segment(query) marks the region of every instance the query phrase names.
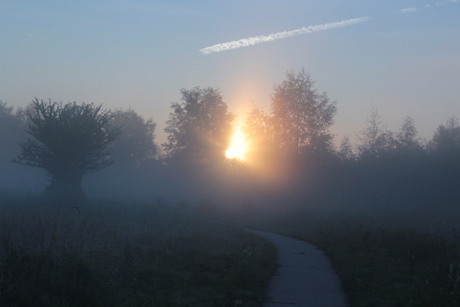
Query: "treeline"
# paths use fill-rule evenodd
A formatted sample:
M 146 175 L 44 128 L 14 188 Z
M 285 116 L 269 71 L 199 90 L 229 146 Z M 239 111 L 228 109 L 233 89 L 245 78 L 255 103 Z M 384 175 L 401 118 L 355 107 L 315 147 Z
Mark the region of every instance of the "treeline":
M 255 213 L 259 207 L 307 208 L 320 206 L 379 210 L 432 209 L 459 207 L 460 198 L 460 127 L 455 117 L 439 126 L 430 140 L 423 140 L 418 136 L 415 123 L 410 117 L 406 118 L 398 131 L 385 130 L 376 111 L 372 112 L 358 144 L 354 145 L 346 137 L 338 148 L 333 145 L 334 138 L 330 131 L 337 110 L 335 102 L 315 88 L 313 79 L 303 70 L 298 73 L 288 72 L 285 80 L 274 87 L 269 110 L 255 107 L 248 113 L 244 128 L 249 148 L 245 162 L 224 158 L 232 136 L 234 116 L 230 113 L 218 89 L 199 87 L 181 90 L 181 99 L 171 105 L 171 112 L 166 124 L 167 143 L 159 145 L 155 140 L 155 122 L 145 119 L 133 110 L 100 111 L 108 116 L 107 124 L 101 128 L 105 131 L 113 131 L 117 136 L 102 148 L 101 154 L 113 164 L 102 170 L 86 175 L 82 182 L 84 190 L 89 197 L 108 197 L 122 199 L 149 199 L 161 197 L 174 201 L 187 200 L 206 206 L 227 203 Z M 32 131 L 34 127 L 31 116 L 40 104 L 54 106 L 58 103 L 35 100 L 27 109 L 14 109 L 5 103 L 0 103 L 0 190 L 31 190 L 35 192 L 45 187 L 43 172 L 32 173 L 29 169 L 9 161 L 24 162 L 24 145 L 34 140 Z M 57 178 L 45 165 L 34 165 L 45 169 L 51 182 Z M 72 138 L 67 138 L 66 146 L 72 143 Z M 92 171 L 88 168 L 82 175 Z

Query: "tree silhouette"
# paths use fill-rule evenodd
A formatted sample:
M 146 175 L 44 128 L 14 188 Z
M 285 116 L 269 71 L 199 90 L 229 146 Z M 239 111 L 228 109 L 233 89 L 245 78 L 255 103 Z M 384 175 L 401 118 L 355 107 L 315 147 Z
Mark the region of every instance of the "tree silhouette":
M 9 163 L 14 156 L 17 152 L 18 143 L 24 135 L 24 130 L 23 123 L 20 116 L 18 112 L 14 112 L 12 107 L 7 105 L 8 104 L 0 100 L 0 164 Z
M 250 111 L 247 113 L 244 125 L 244 132 L 246 136 L 246 140 L 249 145 L 248 148 L 247 160 L 250 161 L 251 166 L 258 170 L 265 180 L 270 180 L 273 182 L 279 178 L 280 172 L 286 164 L 280 160 L 280 149 L 276 140 L 276 134 L 274 130 L 273 117 L 267 112 L 263 108 L 253 105 Z
M 389 154 L 394 152 L 397 142 L 392 131 L 385 129 L 379 115 L 378 111 L 375 109 L 373 109 L 370 114 L 367 120 L 367 124 L 360 137 L 361 144 L 359 144 L 358 149 L 360 158 L 367 158 L 372 159 L 384 157 Z M 402 139 L 407 136 L 401 135 Z M 404 132 L 402 134 L 410 134 Z
M 447 157 L 455 157 L 460 158 L 460 127 L 456 118 L 453 117 L 448 119 L 447 123 L 438 127 L 430 143 L 430 149 L 437 154 L 443 155 Z
M 119 130 L 107 127 L 111 117 L 110 112 L 102 110 L 103 107 L 92 104 L 60 103 L 35 99 L 26 111 L 29 120 L 28 134 L 32 137 L 20 145 L 22 151 L 14 161 L 21 164 L 45 169 L 52 179 L 51 184 L 47 189 L 48 194 L 57 200 L 80 201 L 84 199 L 84 195 L 81 184 L 84 173 L 96 171 L 107 166 L 112 163 L 107 147 L 111 143 L 117 138 Z
M 141 165 L 142 163 L 153 159 L 158 151 L 157 146 L 154 141 L 156 124 L 150 119 L 146 120 L 132 109 L 126 110 L 117 110 L 111 113 L 112 117 L 108 126 L 120 130 L 120 136 L 110 145 L 113 161 L 117 164 L 130 164 Z
M 290 72 L 287 73 L 287 79 L 280 84 L 276 86 L 272 98 L 272 103 L 271 107 L 272 111 L 274 130 L 277 136 L 277 141 L 283 152 L 288 153 L 296 153 L 321 151 L 330 149 L 332 137 L 328 132 L 329 127 L 333 124 L 333 118 L 336 112 L 335 102 L 334 104 L 325 93 L 319 94 L 316 88 L 314 88 L 314 83 L 306 72 L 303 70 L 297 74 Z
M 271 147 L 274 140 L 274 133 L 273 128 L 272 119 L 269 114 L 265 112 L 262 108 L 255 106 L 254 105 L 247 115 L 245 123 L 245 133 L 253 146 L 257 148 L 264 147 L 262 148 Z M 273 150 L 273 148 L 270 149 Z
M 352 145 L 349 137 L 347 136 L 345 136 L 342 140 L 340 144 L 339 149 L 337 153 L 340 160 L 344 161 L 349 160 L 354 160 L 355 158 L 355 154 L 353 150 L 353 146 Z
M 211 88 L 204 88 L 196 87 L 190 90 L 181 89 L 181 102 L 173 103 L 171 107 L 173 111 L 170 114 L 165 131 L 168 135 L 168 141 L 164 146 L 165 151 L 168 158 L 178 161 L 186 161 L 201 164 L 205 164 L 211 160 L 218 157 L 223 157 L 229 142 L 233 117 L 227 110 L 227 106 L 223 101 L 219 90 Z

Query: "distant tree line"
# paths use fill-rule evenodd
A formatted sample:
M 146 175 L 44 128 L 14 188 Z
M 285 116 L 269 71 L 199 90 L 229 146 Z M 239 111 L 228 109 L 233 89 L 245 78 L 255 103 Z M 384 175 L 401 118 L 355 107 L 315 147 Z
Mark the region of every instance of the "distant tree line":
M 80 103 L 61 103 L 36 99 L 25 109 L 16 110 L 0 101 L 0 186 L 14 176 L 18 168 L 11 167 L 10 161 L 43 168 L 50 178 L 47 190 L 64 198 L 71 195 L 76 199 L 84 199 L 84 189 L 95 195 L 150 197 L 155 196 L 204 199 L 220 202 L 238 202 L 281 203 L 285 206 L 337 206 L 403 209 L 413 207 L 460 206 L 460 126 L 454 117 L 439 126 L 430 140 L 422 140 L 418 135 L 414 120 L 409 117 L 405 118 L 399 131 L 385 130 L 377 112 L 373 110 L 356 146 L 346 137 L 337 148 L 333 142 L 334 138 L 330 131 L 337 110 L 335 102 L 315 88 L 314 82 L 305 71 L 288 72 L 285 80 L 274 87 L 268 111 L 254 106 L 247 116 L 244 129 L 249 143 L 248 161 L 229 161 L 224 154 L 230 142 L 234 117 L 229 111 L 218 89 L 196 87 L 188 90 L 182 88 L 180 101 L 172 103 L 170 116 L 166 123 L 167 143 L 159 145 L 155 140 L 155 123 L 150 119 L 145 119 L 133 110 L 105 110 L 99 105 Z M 97 170 L 102 170 L 84 180 L 83 175 Z

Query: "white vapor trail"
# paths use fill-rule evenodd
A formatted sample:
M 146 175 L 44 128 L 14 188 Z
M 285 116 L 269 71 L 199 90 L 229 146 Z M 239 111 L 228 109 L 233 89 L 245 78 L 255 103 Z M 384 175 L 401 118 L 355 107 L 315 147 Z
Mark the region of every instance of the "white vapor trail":
M 267 35 L 262 35 L 238 40 L 214 45 L 198 50 L 204 55 L 245 47 L 252 46 L 258 44 L 292 37 L 316 32 L 321 31 L 344 27 L 363 22 L 367 21 L 371 19 L 370 17 L 358 17 L 360 18 L 349 19 L 336 22 L 329 23 L 318 25 L 313 25 L 289 31 L 285 31 L 271 34 Z
M 418 9 L 414 7 L 407 7 L 409 8 L 404 8 L 400 10 L 400 13 L 403 14 L 407 14 L 416 12 Z

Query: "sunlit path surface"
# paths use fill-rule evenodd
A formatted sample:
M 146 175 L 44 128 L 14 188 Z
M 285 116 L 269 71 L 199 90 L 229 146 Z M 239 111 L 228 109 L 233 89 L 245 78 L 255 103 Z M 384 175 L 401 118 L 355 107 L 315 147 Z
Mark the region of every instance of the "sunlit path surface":
M 270 283 L 268 291 L 269 301 L 264 305 L 265 307 L 288 306 L 307 306 L 318 307 L 325 306 L 332 307 L 347 306 L 345 296 L 340 282 L 325 254 L 314 246 L 306 242 L 294 239 L 277 234 L 254 230 L 247 230 L 269 240 L 275 245 L 278 251 L 278 257 L 277 261 L 279 266 L 275 274 Z

